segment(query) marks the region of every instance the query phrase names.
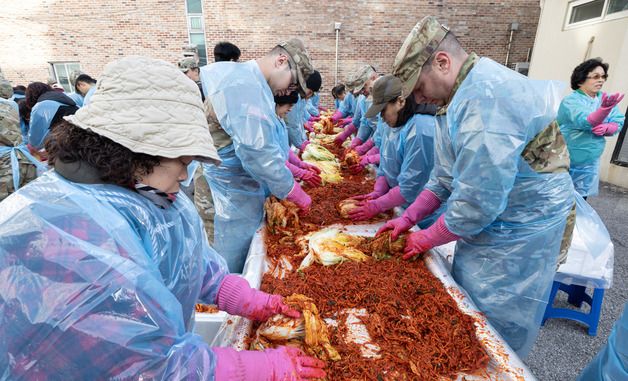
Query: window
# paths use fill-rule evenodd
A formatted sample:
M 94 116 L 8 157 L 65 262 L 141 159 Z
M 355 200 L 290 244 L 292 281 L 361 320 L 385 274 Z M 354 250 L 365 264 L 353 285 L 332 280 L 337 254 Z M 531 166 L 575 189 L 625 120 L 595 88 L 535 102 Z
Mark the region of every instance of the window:
M 628 139 L 626 139 L 626 124 L 621 131 L 618 137 L 615 148 L 613 152 L 611 162 L 614 164 L 626 167 L 628 167 Z M 628 115 L 628 107 L 625 114 Z
M 566 27 L 584 25 L 596 22 L 609 20 L 628 16 L 628 0 L 578 0 L 573 1 L 568 4 L 566 23 Z
M 70 81 L 70 75 L 75 71 L 80 71 L 80 64 L 77 62 L 54 62 L 56 63 L 51 63 L 52 71 L 55 79 L 63 88 L 65 92 L 69 93 L 73 93 L 75 89 L 73 84 Z
M 204 30 L 204 21 L 202 13 L 202 0 L 186 0 L 186 5 L 188 26 L 189 42 L 197 47 L 199 60 L 199 65 L 202 66 L 207 64 L 207 54 Z

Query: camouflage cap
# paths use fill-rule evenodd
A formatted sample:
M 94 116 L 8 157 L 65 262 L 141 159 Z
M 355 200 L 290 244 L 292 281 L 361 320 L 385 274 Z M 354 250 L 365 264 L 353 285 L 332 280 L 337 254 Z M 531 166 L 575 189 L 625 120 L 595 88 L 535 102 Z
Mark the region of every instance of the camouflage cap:
M 178 68 L 184 73 L 191 69 L 198 68 L 199 68 L 199 66 L 197 62 L 194 58 L 188 57 L 183 59 L 178 62 Z
M 371 65 L 363 65 L 351 75 L 345 84 L 345 87 L 350 91 L 360 90 L 369 79 L 375 72 L 375 71 Z
M 298 89 L 301 96 L 305 96 L 307 88 L 306 80 L 314 71 L 313 67 L 306 49 L 301 39 L 293 38 L 289 40 L 278 44 L 278 46 L 284 49 L 288 54 L 291 66 L 296 69 Z
M 433 16 L 427 16 L 417 23 L 406 38 L 397 55 L 394 61 L 392 73 L 402 81 L 404 94 L 410 94 L 414 88 L 422 69 L 423 65 L 436 50 L 441 42 L 449 31 L 447 27 L 443 25 Z
M 391 74 L 387 74 L 377 79 L 373 86 L 372 95 L 373 99 L 372 104 L 367 111 L 365 115 L 366 118 L 370 118 L 374 117 L 384 109 L 387 103 L 396 99 L 403 95 L 401 80 Z
M 0 98 L 9 99 L 13 94 L 13 89 L 11 83 L 6 79 L 5 78 L 1 71 L 0 72 Z

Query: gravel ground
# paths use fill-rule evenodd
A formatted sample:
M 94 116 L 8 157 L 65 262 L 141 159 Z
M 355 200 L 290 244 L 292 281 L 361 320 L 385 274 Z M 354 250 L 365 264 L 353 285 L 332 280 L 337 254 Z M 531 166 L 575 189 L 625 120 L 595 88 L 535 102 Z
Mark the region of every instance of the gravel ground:
M 540 381 L 566 381 L 575 380 L 580 372 L 606 342 L 613 324 L 619 317 L 628 299 L 628 229 L 626 229 L 628 220 L 628 189 L 617 187 L 603 182 L 600 186 L 600 194 L 588 200 L 603 220 L 611 236 L 615 249 L 614 275 L 612 287 L 605 293 L 598 330 L 597 336 L 593 337 L 588 335 L 584 325 L 569 320 L 557 319 L 550 319 L 542 329 L 533 349 L 526 362 Z M 556 306 L 567 306 L 565 293 L 558 292 Z

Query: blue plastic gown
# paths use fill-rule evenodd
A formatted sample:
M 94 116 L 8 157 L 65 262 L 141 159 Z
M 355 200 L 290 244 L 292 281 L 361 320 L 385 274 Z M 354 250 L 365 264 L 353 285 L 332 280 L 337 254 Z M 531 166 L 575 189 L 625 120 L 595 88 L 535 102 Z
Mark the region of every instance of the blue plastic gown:
M 435 121 L 434 116 L 430 115 L 415 114 L 405 125 L 397 128 L 391 128 L 382 120 L 381 127 L 380 163 L 377 172 L 377 176 L 384 176 L 390 188 L 399 186 L 401 194 L 407 202 L 402 207 L 407 208 L 423 190 L 429 179 L 434 163 L 434 137 Z M 436 212 L 422 220 L 418 225 L 423 228 L 430 226 L 442 212 L 441 208 Z
M 75 102 L 76 106 L 80 108 L 81 107 L 83 106 L 84 99 L 82 95 L 78 93 L 74 92 L 75 93 L 65 93 L 66 97 L 67 96 Z M 95 88 L 95 87 L 96 86 L 92 87 Z
M 318 108 L 320 103 L 320 97 L 318 92 L 315 92 L 312 97 L 306 101 L 306 106 L 307 118 L 306 120 L 313 116 L 319 116 L 320 113 Z
M 387 129 L 389 128 L 380 115 L 377 115 L 376 120 L 377 120 L 376 124 L 376 128 L 374 133 L 372 137 L 374 144 L 374 146 L 381 150 L 383 138 L 386 133 L 387 135 Z
M 28 143 L 37 149 L 42 149 L 44 145 L 44 141 L 50 130 L 50 125 L 56 113 L 61 106 L 65 106 L 65 104 L 50 100 L 45 100 L 35 104 L 31 112 L 28 135 Z
M 554 82 L 530 80 L 487 58 L 481 58 L 470 71 L 450 102 L 446 116 L 437 117 L 435 135 L 435 166 L 426 188 L 435 193 L 446 205 L 445 222 L 450 231 L 462 237 L 457 243 L 452 276 L 468 293 L 478 307 L 507 342 L 521 357 L 525 357 L 534 343 L 547 303 L 568 213 L 574 204 L 574 190 L 568 173 L 536 173 L 520 155 L 527 144 L 553 121 L 560 99 L 561 86 Z
M 356 137 L 358 138 L 363 142 L 365 142 L 372 137 L 375 132 L 377 125 L 378 117 L 366 118 L 365 115 L 372 102 L 372 98 L 367 98 L 362 95 L 357 100 L 356 109 L 354 117 L 354 125 L 359 128 Z M 359 125 L 356 121 L 359 115 Z
M 12 174 L 14 190 L 19 189 L 20 179 L 20 165 L 18 156 L 18 152 L 22 155 L 31 163 L 35 166 L 38 174 L 45 173 L 49 168 L 44 164 L 31 155 L 28 149 L 25 144 L 22 144 L 18 146 L 0 146 L 0 158 L 5 156 L 9 156 L 11 165 Z
M 182 193 L 168 210 L 159 209 L 146 199 L 132 191 L 111 185 L 82 185 L 69 182 L 53 172 L 48 172 L 2 201 L 3 212 L 0 216 L 0 359 L 0 379 L 92 380 L 101 379 L 149 379 L 154 380 L 213 379 L 215 358 L 210 348 L 200 337 L 192 333 L 195 302 L 215 303 L 218 288 L 227 271 L 225 262 L 207 243 L 202 223 L 191 201 Z
M 286 116 L 285 120 L 290 144 L 298 149 L 307 139 L 304 124 L 308 119 L 305 119 L 306 109 L 306 100 L 299 97 L 299 99 Z
M 263 205 L 265 197 L 265 190 L 283 200 L 292 189 L 294 182 L 292 174 L 286 166 L 283 156 L 284 150 L 277 138 L 275 123 L 276 116 L 273 94 L 255 61 L 249 61 L 244 63 L 220 62 L 201 68 L 202 89 L 210 100 L 222 128 L 232 138 L 233 144 L 222 148 L 218 152 L 222 162 L 219 166 L 203 164 L 204 173 L 212 192 L 216 212 L 214 220 L 214 247 L 226 260 L 231 272 L 241 272 L 253 237 L 263 218 Z
M 624 310 L 620 318 L 615 324 L 608 339 L 607 343 L 597 355 L 587 366 L 579 376 L 578 381 L 609 381 L 628 380 L 628 303 L 624 305 Z
M 343 102 L 344 101 L 340 101 L 342 100 L 336 98 L 335 100 L 334 98 L 334 104 L 335 110 L 339 110 L 340 109 Z
M 26 98 L 24 94 L 18 94 L 14 93 L 9 99 L 10 100 L 17 102 L 18 100 Z
M 605 136 L 598 136 L 592 133 L 592 127 L 586 119 L 588 115 L 600 107 L 602 94 L 601 92 L 593 99 L 581 91 L 576 90 L 562 100 L 558 113 L 557 120 L 568 147 L 571 163 L 570 172 L 575 188 L 582 197 L 597 195 L 599 180 L 599 161 L 605 147 L 606 140 Z M 615 122 L 620 126 L 619 132 L 623 126 L 625 117 L 616 105 L 603 123 Z
M 354 93 L 348 92 L 347 91 L 345 98 L 341 103 L 340 108 L 338 109 L 341 113 L 343 118 L 350 117 L 354 115 L 356 104 L 356 99 L 353 94 Z M 355 121 L 354 124 L 355 126 Z
M 96 85 L 93 85 L 88 91 L 84 97 L 82 104 L 84 106 L 90 103 L 92 95 L 93 95 L 97 87 Z

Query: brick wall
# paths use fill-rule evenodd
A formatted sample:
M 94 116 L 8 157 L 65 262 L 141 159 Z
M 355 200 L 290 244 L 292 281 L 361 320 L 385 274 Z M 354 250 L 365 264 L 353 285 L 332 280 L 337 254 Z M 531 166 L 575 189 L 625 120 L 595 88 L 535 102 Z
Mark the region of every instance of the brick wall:
M 540 10 L 538 0 L 447 0 L 386 2 L 382 1 L 219 1 L 203 0 L 207 47 L 210 54 L 214 43 L 227 39 L 242 48 L 244 60 L 259 57 L 279 41 L 294 36 L 301 37 L 308 47 L 316 68 L 322 72 L 324 82 L 323 101 L 330 102 L 329 91 L 334 84 L 335 46 L 334 22 L 341 22 L 339 45 L 339 81 L 344 80 L 350 72 L 363 62 L 372 64 L 381 72 L 389 71 L 398 48 L 409 31 L 420 18 L 430 13 L 436 16 L 459 36 L 465 48 L 504 63 L 510 22 L 519 22 L 519 31 L 515 32 L 509 62 L 525 61 L 534 41 Z M 120 0 L 116 1 L 74 0 L 30 0 L 5 2 L 0 20 L 0 66 L 7 77 L 15 83 L 26 84 L 31 81 L 45 81 L 48 76 L 48 61 L 80 61 L 83 70 L 97 77 L 107 62 L 129 54 L 144 54 L 174 62 L 180 58 L 182 46 L 188 43 L 185 0 Z

